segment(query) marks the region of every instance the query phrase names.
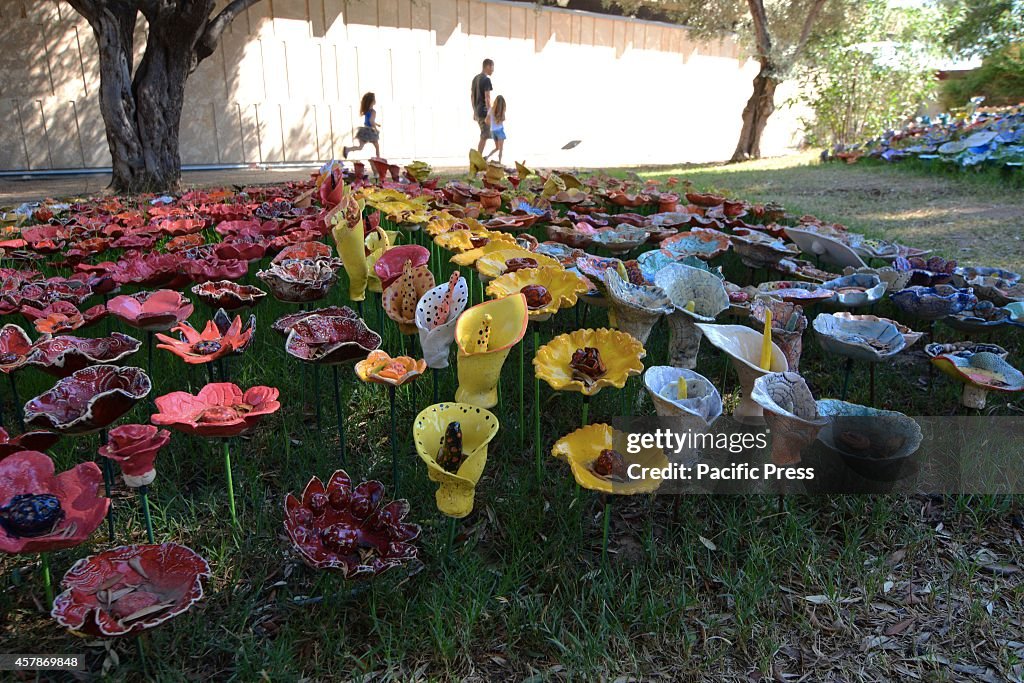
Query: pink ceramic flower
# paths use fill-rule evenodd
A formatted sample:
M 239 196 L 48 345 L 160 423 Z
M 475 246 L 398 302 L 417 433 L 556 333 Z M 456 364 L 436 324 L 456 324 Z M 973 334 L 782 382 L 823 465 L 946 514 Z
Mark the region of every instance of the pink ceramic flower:
M 53 462 L 47 455 L 34 451 L 20 451 L 0 461 L 0 552 L 14 554 L 47 552 L 76 546 L 84 542 L 102 522 L 109 508 L 110 500 L 100 496 L 102 476 L 99 466 L 92 462 L 83 463 L 58 475 Z
M 68 377 L 61 379 L 54 387 L 26 403 L 24 407 L 24 417 L 26 425 L 68 434 L 82 434 L 94 432 L 106 427 L 125 414 L 151 390 L 151 381 L 143 370 L 133 367 L 123 368 L 111 365 L 95 365 L 78 370 Z
M 134 488 L 151 484 L 156 476 L 155 459 L 158 452 L 170 441 L 171 435 L 168 430 L 163 430 L 151 425 L 130 424 L 120 426 L 110 430 L 108 443 L 99 449 L 99 454 L 116 462 L 120 465 L 126 486 Z
M 202 388 L 196 396 L 183 391 L 173 392 L 155 399 L 158 413 L 152 415 L 151 420 L 155 425 L 167 426 L 182 432 L 208 437 L 224 437 L 235 436 L 253 428 L 263 416 L 276 412 L 280 407 L 278 389 L 264 386 L 252 387 L 244 392 L 237 386 L 231 383 L 211 383 Z
M 58 623 L 74 632 L 94 636 L 124 636 L 152 628 L 188 610 L 203 597 L 203 584 L 211 575 L 209 563 L 190 548 L 174 543 L 123 546 L 84 558 L 75 563 L 65 575 L 61 584 L 65 590 L 54 600 L 51 615 Z
M 32 348 L 32 342 L 27 333 L 20 326 L 13 324 L 6 324 L 0 330 L 0 371 L 6 374 L 16 370 L 24 365 Z
M 110 313 L 121 319 L 128 325 L 147 331 L 166 331 L 189 317 L 193 311 L 193 305 L 177 291 L 169 290 L 158 290 L 154 292 L 141 292 L 131 295 L 122 295 L 111 299 L 107 306 Z

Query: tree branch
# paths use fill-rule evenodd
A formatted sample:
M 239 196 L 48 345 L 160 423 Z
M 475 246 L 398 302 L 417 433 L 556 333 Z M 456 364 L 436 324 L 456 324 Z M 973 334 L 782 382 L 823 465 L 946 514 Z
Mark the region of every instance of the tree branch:
M 196 45 L 195 50 L 198 62 L 212 55 L 219 44 L 223 32 L 240 13 L 260 1 L 258 0 L 232 0 L 208 25 Z
M 825 4 L 828 0 L 814 0 L 814 1 L 804 21 L 800 36 L 798 41 L 789 59 L 793 61 L 798 57 L 806 45 L 809 39 L 818 15 Z
M 768 29 L 768 22 L 763 0 L 748 0 L 748 4 L 753 24 L 755 43 L 758 53 L 758 57 L 764 60 L 770 60 L 770 55 L 772 46 L 770 35 Z M 817 1 L 824 2 L 824 0 L 815 0 Z

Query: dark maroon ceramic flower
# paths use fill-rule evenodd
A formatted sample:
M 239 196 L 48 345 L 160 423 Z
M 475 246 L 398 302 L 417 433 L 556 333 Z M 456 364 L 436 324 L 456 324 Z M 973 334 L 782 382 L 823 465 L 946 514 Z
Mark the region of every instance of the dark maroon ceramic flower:
M 18 292 L 7 295 L 20 305 L 27 305 L 42 309 L 53 302 L 64 301 L 79 306 L 93 294 L 92 289 L 86 284 L 78 280 L 55 277 L 44 281 L 27 282 L 22 285 Z
M 285 347 L 288 354 L 308 362 L 334 365 L 363 359 L 372 351 L 379 348 L 382 340 L 378 334 L 367 327 L 363 321 L 358 318 L 312 315 L 295 322 L 292 326 Z
M 182 391 L 175 392 L 156 398 L 156 405 L 159 412 L 150 417 L 153 424 L 170 427 L 175 430 L 206 437 L 222 437 L 235 436 L 254 428 L 263 416 L 276 412 L 281 407 L 278 401 L 279 389 L 263 386 L 252 387 L 244 392 L 237 386 L 231 383 L 212 383 L 205 385 L 196 396 Z
M 116 462 L 120 465 L 126 486 L 134 488 L 151 484 L 156 476 L 155 459 L 158 452 L 170 441 L 171 435 L 168 430 L 163 430 L 151 425 L 130 424 L 119 426 L 109 431 L 108 443 L 99 449 L 99 454 Z
M 238 280 L 245 276 L 248 271 L 248 261 L 243 259 L 227 259 L 207 257 L 183 260 L 180 267 L 185 272 L 193 282 L 203 282 L 228 279 L 229 280 Z
M 0 427 L 0 460 L 14 453 L 22 451 L 46 451 L 60 439 L 60 435 L 56 433 L 43 431 L 35 431 L 27 432 L 12 438 L 4 428 Z
M 412 542 L 419 536 L 421 530 L 417 525 L 403 522 L 409 511 L 408 501 L 398 500 L 383 505 L 384 487 L 379 481 L 368 481 L 355 486 L 345 471 L 337 470 L 325 485 L 318 477 L 313 477 L 306 486 L 300 499 L 289 493 L 285 500 L 285 528 L 295 550 L 309 566 L 314 568 L 340 570 L 346 579 L 372 578 L 392 568 L 417 561 L 418 550 Z
M 113 364 L 136 352 L 141 344 L 138 340 L 124 334 L 115 332 L 110 337 L 94 338 L 85 338 L 67 335 L 54 337 L 36 342 L 28 356 L 26 364 L 36 367 L 50 375 L 61 378 L 66 377 L 78 370 L 97 364 Z
M 140 292 L 130 295 L 122 295 L 111 299 L 107 306 L 110 313 L 121 319 L 130 326 L 147 331 L 167 331 L 189 317 L 193 311 L 193 305 L 177 291 L 169 290 L 158 290 L 153 292 Z
M 337 278 L 335 271 L 329 263 L 319 260 L 288 260 L 278 263 L 274 263 L 266 270 L 257 271 L 256 276 L 266 283 L 272 294 L 280 301 L 298 303 L 316 300 L 324 297 Z
M 306 311 L 301 311 L 283 316 L 278 319 L 271 325 L 271 329 L 285 337 L 289 335 L 293 326 L 298 322 L 314 315 L 357 319 L 359 315 L 350 308 L 346 306 L 332 306 Z
M 92 462 L 82 463 L 67 471 L 56 475 L 53 461 L 45 454 L 34 451 L 22 451 L 0 460 L 0 552 L 12 554 L 48 552 L 76 546 L 84 542 L 102 522 L 111 501 L 100 496 L 102 476 L 99 466 Z
M 6 374 L 15 371 L 25 364 L 32 347 L 32 341 L 23 328 L 14 324 L 6 324 L 0 330 L 0 371 Z
M 178 269 L 182 259 L 178 253 L 162 253 L 149 252 L 145 254 L 127 255 L 118 261 L 115 269 L 112 274 L 115 280 L 120 284 L 138 284 L 145 287 L 159 287 L 172 284 L 179 278 Z
M 81 559 L 66 573 L 61 583 L 64 590 L 54 601 L 50 615 L 60 624 L 76 633 L 102 637 L 121 636 L 140 633 L 187 611 L 203 597 L 203 584 L 211 575 L 209 563 L 190 548 L 174 543 L 122 546 Z
M 268 294 L 256 286 L 238 284 L 227 280 L 221 280 L 198 284 L 192 287 L 191 291 L 205 304 L 212 307 L 232 311 L 242 308 L 254 306 Z
M 50 390 L 30 400 L 24 405 L 25 424 L 33 427 L 68 434 L 82 434 L 97 431 L 106 427 L 125 414 L 151 390 L 151 381 L 143 370 L 132 367 L 122 368 L 111 365 L 96 365 L 79 370 L 68 377 L 62 379 Z

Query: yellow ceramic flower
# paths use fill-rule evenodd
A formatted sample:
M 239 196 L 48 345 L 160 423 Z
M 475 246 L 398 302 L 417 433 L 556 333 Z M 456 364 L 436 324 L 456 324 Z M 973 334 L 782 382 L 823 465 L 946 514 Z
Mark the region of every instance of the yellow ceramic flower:
M 581 487 L 609 494 L 630 495 L 654 492 L 662 481 L 649 476 L 643 476 L 633 468 L 636 478 L 629 477 L 631 464 L 644 468 L 665 468 L 669 463 L 664 451 L 658 448 L 645 448 L 635 455 L 623 450 L 617 451 L 622 458 L 626 476 L 603 476 L 595 471 L 595 464 L 603 450 L 613 450 L 616 442 L 614 429 L 608 424 L 591 424 L 566 435 L 556 442 L 551 451 L 552 456 L 568 461 L 576 481 Z
M 527 167 L 524 162 L 520 162 L 516 161 L 515 164 L 517 171 L 517 175 L 520 180 L 522 180 L 531 175 L 534 174 L 534 171 Z
M 364 301 L 367 286 L 368 272 L 365 250 L 364 233 L 362 213 L 364 206 L 363 201 L 357 201 L 352 194 L 350 188 L 346 185 L 343 191 L 342 199 L 337 208 L 329 214 L 328 224 L 332 226 L 332 235 L 349 278 L 349 298 L 353 301 Z
M 557 260 L 548 256 L 527 250 L 521 247 L 515 246 L 514 247 L 498 248 L 477 258 L 474 265 L 481 277 L 487 279 L 493 279 L 505 273 L 507 261 L 514 258 L 529 258 L 536 262 L 538 266 L 561 267 Z M 501 242 L 499 246 L 505 246 Z
M 383 350 L 373 350 L 367 358 L 355 364 L 355 371 L 359 379 L 364 382 L 383 384 L 397 387 L 409 382 L 425 372 L 426 368 L 426 361 L 422 359 L 417 360 L 407 356 L 401 356 L 393 358 Z
M 473 241 L 482 238 L 489 240 L 487 244 L 496 244 L 491 249 L 507 248 L 516 247 L 515 238 L 511 234 L 497 231 L 489 231 L 485 229 L 476 230 L 472 229 L 468 230 L 459 229 L 440 234 L 434 240 L 437 245 L 447 251 L 461 255 L 460 260 L 469 261 L 465 265 L 471 265 L 483 252 L 484 247 L 475 247 Z M 451 260 L 455 262 L 455 257 Z
M 491 240 L 482 246 L 457 254 L 450 259 L 451 262 L 459 266 L 470 266 L 474 264 L 477 259 L 489 254 L 506 249 L 522 249 L 516 246 L 513 236 L 511 242 L 491 237 L 489 233 L 481 233 L 480 236 L 486 236 Z M 460 231 L 463 232 L 473 232 L 471 231 Z M 457 232 L 453 231 L 450 234 Z
M 546 178 L 541 195 L 544 199 L 548 199 L 558 193 L 558 192 L 566 190 L 565 182 L 556 174 L 552 173 Z
M 565 308 L 570 308 L 576 304 L 578 295 L 586 292 L 588 288 L 576 274 L 568 272 L 560 266 L 543 266 L 541 267 L 524 269 L 502 275 L 491 281 L 487 287 L 487 294 L 494 298 L 501 298 L 521 291 L 526 287 L 539 285 L 544 288 L 550 299 L 545 301 L 536 301 L 531 298 L 534 293 L 526 292 L 530 319 L 537 321 L 544 321 L 559 310 Z
M 555 390 L 577 391 L 587 396 L 595 395 L 604 387 L 623 388 L 630 376 L 639 375 L 643 370 L 642 359 L 647 355 L 643 345 L 628 333 L 603 328 L 578 330 L 557 336 L 537 351 L 533 360 L 536 375 L 543 379 Z M 579 354 L 574 362 L 578 350 L 597 349 L 597 358 L 591 353 Z
M 486 169 L 487 162 L 478 150 L 470 148 L 469 151 L 469 174 L 474 177 L 477 173 Z
M 427 233 L 433 237 L 450 231 L 456 223 L 460 220 L 446 211 L 441 211 L 433 214 L 427 224 L 425 229 Z
M 455 395 L 457 401 L 489 409 L 497 404 L 496 387 L 503 364 L 511 348 L 524 337 L 529 320 L 526 299 L 523 294 L 516 294 L 505 298 L 488 301 L 467 309 L 456 322 L 455 339 L 459 349 L 457 357 L 459 385 Z
M 416 334 L 415 315 L 417 303 L 424 294 L 435 286 L 434 276 L 426 265 L 413 267 L 411 261 L 406 261 L 403 267 L 403 273 L 383 292 L 382 305 L 388 316 L 398 324 L 400 331 L 404 334 Z
M 427 466 L 429 479 L 440 485 L 435 495 L 437 507 L 442 513 L 451 517 L 460 518 L 467 516 L 473 509 L 476 484 L 481 477 L 486 463 L 488 445 L 499 429 L 498 419 L 489 411 L 464 403 L 440 403 L 428 407 L 418 414 L 413 424 L 413 436 L 418 454 Z M 461 437 L 461 463 L 453 473 L 438 464 L 438 457 L 444 447 L 451 447 L 451 436 L 457 432 Z M 448 430 L 451 423 L 458 423 L 459 429 Z
M 401 233 L 397 231 L 386 231 L 379 227 L 374 231 L 365 237 L 365 247 L 369 254 L 366 258 L 367 266 L 368 289 L 372 292 L 383 293 L 382 284 L 374 269 L 374 265 L 385 251 L 398 243 Z

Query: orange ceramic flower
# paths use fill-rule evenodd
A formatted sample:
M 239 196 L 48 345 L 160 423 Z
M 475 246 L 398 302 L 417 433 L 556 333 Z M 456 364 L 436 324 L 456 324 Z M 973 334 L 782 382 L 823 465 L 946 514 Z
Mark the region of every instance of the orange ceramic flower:
M 392 358 L 385 351 L 375 350 L 370 353 L 366 359 L 356 364 L 355 371 L 361 381 L 388 385 L 397 387 L 413 380 L 425 372 L 427 365 L 424 359 L 417 360 L 407 356 Z
M 403 273 L 383 292 L 382 305 L 387 315 L 398 324 L 400 331 L 404 334 L 415 334 L 417 330 L 415 323 L 415 314 L 417 303 L 424 294 L 435 286 L 434 276 L 424 264 L 414 268 L 411 261 L 406 261 L 403 267 Z
M 52 313 L 44 317 L 36 319 L 33 324 L 38 333 L 56 335 L 71 332 L 83 326 L 84 320 L 82 315 L 77 311 L 71 314 L 59 313 Z
M 178 340 L 159 333 L 155 336 L 161 342 L 156 348 L 168 350 L 189 364 L 204 364 L 220 358 L 246 346 L 249 342 L 253 332 L 253 327 L 242 332 L 242 319 L 237 315 L 226 331 L 222 334 L 214 320 L 208 321 L 201 334 L 187 322 L 182 322 L 172 330 L 180 333 L 182 338 Z

